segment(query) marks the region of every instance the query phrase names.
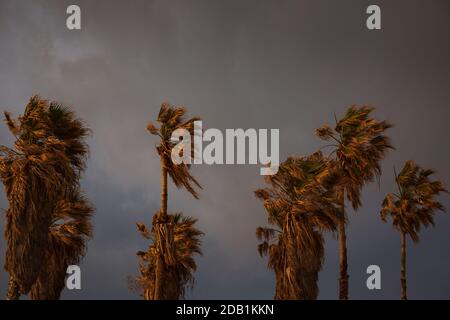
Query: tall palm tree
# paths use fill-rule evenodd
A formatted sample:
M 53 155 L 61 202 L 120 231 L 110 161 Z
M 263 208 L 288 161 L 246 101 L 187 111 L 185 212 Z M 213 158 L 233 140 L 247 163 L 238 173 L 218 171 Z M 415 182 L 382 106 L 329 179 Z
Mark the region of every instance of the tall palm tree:
M 81 198 L 79 187 L 80 172 L 84 169 L 88 148 L 84 140 L 89 131 L 80 119 L 76 119 L 71 110 L 56 103 L 33 96 L 29 101 L 22 116 L 17 119 L 12 119 L 9 113 L 5 113 L 6 122 L 15 139 L 14 149 L 0 145 L 0 178 L 4 185 L 9 204 L 6 216 L 6 229 L 5 233 L 7 244 L 5 267 L 10 275 L 7 297 L 11 299 L 18 299 L 21 294 L 27 294 L 42 279 L 54 272 L 51 261 L 78 261 L 84 249 L 84 241 L 90 234 L 89 216 L 93 209 Z M 64 278 L 59 277 L 57 281 L 41 281 L 40 291 L 61 291 L 64 285 Z M 69 238 L 79 239 L 70 243 Z M 66 259 L 70 249 L 71 257 Z M 66 221 L 61 224 L 61 218 Z M 82 228 L 79 220 L 83 221 Z M 65 247 L 64 252 L 60 247 Z M 32 296 L 38 298 L 37 294 Z
M 161 162 L 162 176 L 161 208 L 154 219 L 152 228 L 154 231 L 157 251 L 155 263 L 155 281 L 153 298 L 157 300 L 162 299 L 176 299 L 176 296 L 169 296 L 164 294 L 164 289 L 169 283 L 178 281 L 169 271 L 170 267 L 176 266 L 174 240 L 174 226 L 167 212 L 168 193 L 167 188 L 167 177 L 170 176 L 175 185 L 179 188 L 184 188 L 197 199 L 198 194 L 194 187 L 202 188 L 197 181 L 189 172 L 190 166 L 184 163 L 178 164 L 173 163 L 171 156 L 172 150 L 178 143 L 172 140 L 172 134 L 175 130 L 182 129 L 186 129 L 193 137 L 194 133 L 194 122 L 201 119 L 197 117 L 185 119 L 186 112 L 186 108 L 172 106 L 167 103 L 162 103 L 157 120 L 160 124 L 159 129 L 152 123 L 148 124 L 147 129 L 151 134 L 156 135 L 161 139 L 156 147 Z
M 338 121 L 336 119 L 336 124 L 334 128 L 326 125 L 316 129 L 316 133 L 321 139 L 334 141 L 330 146 L 334 149 L 331 154 L 334 157 L 337 168 L 341 173 L 341 186 L 339 194 L 342 213 L 338 228 L 339 237 L 340 259 L 339 299 L 348 299 L 348 272 L 346 234 L 346 226 L 345 197 L 351 204 L 355 211 L 361 206 L 361 191 L 364 184 L 381 175 L 381 170 L 380 163 L 389 149 L 393 148 L 388 137 L 383 133 L 392 126 L 385 121 L 378 121 L 370 116 L 374 108 L 366 106 L 351 106 L 347 111 L 344 117 Z
M 196 269 L 196 264 L 193 258 L 194 254 L 202 254 L 200 237 L 204 234 L 194 227 L 197 220 L 190 217 L 186 217 L 179 213 L 168 215 L 168 219 L 173 226 L 174 259 L 175 263 L 168 267 L 165 273 L 166 279 L 162 294 L 164 298 L 179 299 L 183 298 L 187 288 L 192 287 L 194 278 L 193 275 Z M 137 253 L 140 261 L 139 266 L 140 274 L 132 283 L 135 287 L 146 300 L 154 300 L 156 281 L 156 269 L 159 252 L 155 229 L 148 230 L 145 224 L 139 222 L 137 226 L 140 233 L 146 238 L 152 241 L 146 252 L 141 251 Z M 157 215 L 154 215 L 154 219 L 157 219 Z
M 264 177 L 270 188 L 256 190 L 255 195 L 264 202 L 264 206 L 267 212 L 270 227 L 258 227 L 256 233 L 257 237 L 261 242 L 258 248 L 260 255 L 268 255 L 268 267 L 275 271 L 276 279 L 276 286 L 275 299 L 316 299 L 318 295 L 318 273 L 322 266 L 324 254 L 324 246 L 323 231 L 335 231 L 339 218 L 339 208 L 336 196 L 335 186 L 337 179 L 337 173 L 320 152 L 307 157 L 290 157 L 281 164 L 276 175 Z
M 447 192 L 442 182 L 437 180 L 431 180 L 430 176 L 434 174 L 435 170 L 424 169 L 419 166 L 413 161 L 408 160 L 399 174 L 394 177 L 397 185 L 397 193 L 391 193 L 386 196 L 382 204 L 381 215 L 382 220 L 386 222 L 389 215 L 392 219 L 394 228 L 400 232 L 401 238 L 401 299 L 406 300 L 407 296 L 406 273 L 406 237 L 408 234 L 414 243 L 420 241 L 419 234 L 422 226 L 427 227 L 434 224 L 434 215 L 436 211 L 445 211 L 444 206 L 435 198 L 442 192 Z

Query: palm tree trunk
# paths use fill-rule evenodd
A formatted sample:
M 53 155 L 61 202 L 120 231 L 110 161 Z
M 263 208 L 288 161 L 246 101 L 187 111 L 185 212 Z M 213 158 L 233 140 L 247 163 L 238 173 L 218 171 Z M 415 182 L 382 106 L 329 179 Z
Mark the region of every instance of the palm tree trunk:
M 405 233 L 401 232 L 402 251 L 401 258 L 401 279 L 400 277 L 401 283 L 401 299 L 403 300 L 407 300 L 407 294 L 406 273 L 406 242 Z
M 162 200 L 161 210 L 159 214 L 159 218 L 164 221 L 167 217 L 167 204 L 168 200 L 167 181 L 167 171 L 166 160 L 163 158 L 161 158 L 162 174 L 162 183 L 161 202 Z
M 346 233 L 345 220 L 341 219 L 339 222 L 339 237 L 340 259 L 340 268 L 339 291 L 339 299 L 344 300 L 348 300 L 348 281 L 349 277 L 348 272 L 347 254 L 346 237 Z
M 339 246 L 340 269 L 339 282 L 339 300 L 348 300 L 348 281 L 349 277 L 348 272 L 347 251 L 346 230 L 345 200 L 345 190 L 341 190 L 338 194 L 340 205 L 341 203 L 341 216 L 339 220 L 338 226 Z
M 164 223 L 167 219 L 167 200 L 168 196 L 167 191 L 167 173 L 166 160 L 161 156 L 162 176 L 162 185 L 161 200 L 162 204 L 161 205 L 161 209 L 158 215 L 157 223 Z M 155 288 L 154 299 L 157 300 L 164 299 L 162 292 L 163 285 L 164 279 L 164 258 L 160 252 L 157 259 L 156 271 Z
M 154 300 L 160 300 L 164 299 L 162 292 L 163 288 L 164 272 L 164 265 L 163 258 L 160 253 L 157 259 L 156 271 L 155 290 L 154 296 Z
M 18 284 L 12 275 L 11 277 L 10 275 L 8 283 L 7 294 L 6 296 L 7 300 L 19 300 L 21 294 L 20 293 L 19 285 Z

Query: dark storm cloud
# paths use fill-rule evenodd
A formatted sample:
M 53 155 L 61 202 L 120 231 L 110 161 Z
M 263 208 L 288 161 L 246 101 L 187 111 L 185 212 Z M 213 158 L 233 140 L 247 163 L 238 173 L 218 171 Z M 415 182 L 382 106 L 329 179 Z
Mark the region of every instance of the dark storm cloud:
M 447 1 L 377 1 L 382 9 L 382 30 L 371 32 L 365 28 L 365 9 L 371 2 L 362 1 L 77 1 L 82 10 L 82 31 L 68 31 L 65 27 L 65 9 L 73 1 L 0 1 L 0 106 L 19 114 L 32 92 L 70 104 L 94 131 L 90 140 L 91 156 L 82 186 L 96 207 L 95 234 L 83 265 L 83 291 L 63 293 L 65 298 L 136 298 L 127 288 L 127 277 L 138 272 L 134 253 L 147 245 L 135 231 L 135 221 L 151 221 L 151 215 L 159 206 L 160 164 L 153 148 L 156 141 L 145 132 L 146 122 L 154 118 L 162 101 L 185 105 L 191 114 L 203 116 L 205 128 L 280 128 L 281 160 L 289 154 L 309 154 L 321 146 L 312 131 L 326 121 L 332 123 L 334 111 L 340 116 L 348 105 L 367 103 L 378 107 L 375 115 L 395 123 L 391 135 L 396 148 L 383 163 L 384 175 L 379 186 L 370 184 L 364 191 L 364 205 L 357 215 L 353 215 L 348 232 L 351 294 L 353 298 L 397 298 L 399 290 L 399 237 L 389 224 L 381 224 L 378 213 L 383 194 L 392 191 L 392 168 L 411 158 L 424 165 L 437 169 L 442 180 L 450 182 L 449 149 L 443 143 L 448 138 L 450 50 L 449 5 Z M 263 208 L 251 192 L 263 183 L 257 166 L 197 166 L 192 169 L 204 187 L 199 201 L 171 186 L 169 208 L 174 211 L 181 210 L 199 219 L 199 224 L 204 233 L 204 256 L 200 258 L 195 290 L 189 296 L 193 298 L 271 298 L 273 294 L 273 277 L 256 253 L 255 227 L 266 222 Z M 409 284 L 411 298 L 450 298 L 450 278 L 446 273 L 450 265 L 450 254 L 443 245 L 449 241 L 447 216 L 441 215 L 435 229 L 424 231 L 422 243 L 409 247 Z M 326 248 L 327 259 L 320 277 L 321 298 L 337 298 L 338 257 L 336 241 L 330 236 Z M 367 291 L 365 268 L 371 264 L 380 264 L 383 274 L 381 292 Z M 0 126 L 0 143 L 9 144 L 11 139 L 5 128 Z M 0 284 L 4 293 L 6 274 L 1 273 Z M 8 206 L 1 192 L 0 208 Z M 0 241 L 1 263 L 4 255 L 4 244 Z M 448 208 L 447 197 L 442 199 Z

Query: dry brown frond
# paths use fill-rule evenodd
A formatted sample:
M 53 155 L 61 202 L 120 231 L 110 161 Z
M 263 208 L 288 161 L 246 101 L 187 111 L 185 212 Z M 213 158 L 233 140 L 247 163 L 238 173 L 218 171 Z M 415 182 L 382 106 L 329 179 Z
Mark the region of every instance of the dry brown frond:
M 150 232 L 151 244 L 145 252 L 141 251 L 136 254 L 140 261 L 139 265 L 140 275 L 136 278 L 130 281 L 131 286 L 136 290 L 147 300 L 154 300 L 153 294 L 155 289 L 157 256 L 160 255 L 164 257 L 164 277 L 165 279 L 162 298 L 167 299 L 180 299 L 184 297 L 185 291 L 193 285 L 193 273 L 196 269 L 196 264 L 194 258 L 194 254 L 201 254 L 201 237 L 203 233 L 195 228 L 196 218 L 184 217 L 181 213 L 169 214 L 169 222 L 164 226 L 171 229 L 171 230 L 162 234 L 158 234 L 160 226 L 159 226 L 155 217 L 153 226 Z M 161 244 L 163 242 L 172 242 L 169 235 L 172 235 L 173 243 L 171 247 Z M 140 223 L 137 228 L 140 232 L 144 229 Z M 169 261 L 168 256 L 173 256 L 173 261 Z

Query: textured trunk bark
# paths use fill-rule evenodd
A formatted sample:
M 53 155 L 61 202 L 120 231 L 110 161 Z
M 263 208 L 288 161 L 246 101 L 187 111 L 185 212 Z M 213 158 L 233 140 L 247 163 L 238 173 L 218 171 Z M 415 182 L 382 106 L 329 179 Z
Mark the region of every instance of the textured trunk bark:
M 349 277 L 348 272 L 347 254 L 346 237 L 346 233 L 345 220 L 341 220 L 339 223 L 339 237 L 340 259 L 340 268 L 339 291 L 339 299 L 344 300 L 348 300 L 348 281 Z
M 166 220 L 167 216 L 167 204 L 168 200 L 167 181 L 167 170 L 166 161 L 163 157 L 161 160 L 162 172 L 162 183 L 161 202 L 162 200 L 161 210 L 159 214 L 159 218 L 162 220 Z
M 401 231 L 401 241 L 402 245 L 401 262 L 401 299 L 403 300 L 407 300 L 407 294 L 406 273 L 406 242 L 405 233 Z
M 339 244 L 340 272 L 339 277 L 339 300 L 348 300 L 348 281 L 349 277 L 348 273 L 347 250 L 346 232 L 345 205 L 345 190 L 342 189 L 338 194 L 340 205 L 341 203 L 341 216 L 339 220 L 338 228 Z
M 162 300 L 164 299 L 163 292 L 164 272 L 164 268 L 163 257 L 159 254 L 157 261 L 156 272 L 155 291 L 154 296 L 154 300 Z
M 153 297 L 154 291 L 153 291 L 149 289 L 145 289 L 144 294 L 144 299 L 147 300 L 154 300 Z
M 161 209 L 158 215 L 157 223 L 164 223 L 167 219 L 167 197 L 168 199 L 167 190 L 167 172 L 166 161 L 162 156 L 161 160 L 162 174 L 162 185 L 161 200 L 162 204 L 161 205 Z M 155 288 L 154 299 L 159 300 L 164 299 L 163 293 L 164 279 L 164 264 L 163 257 L 160 252 L 157 259 L 156 271 Z
M 19 286 L 14 277 L 10 276 L 9 279 L 8 283 L 7 294 L 6 296 L 7 300 L 19 300 L 20 298 L 20 291 Z

